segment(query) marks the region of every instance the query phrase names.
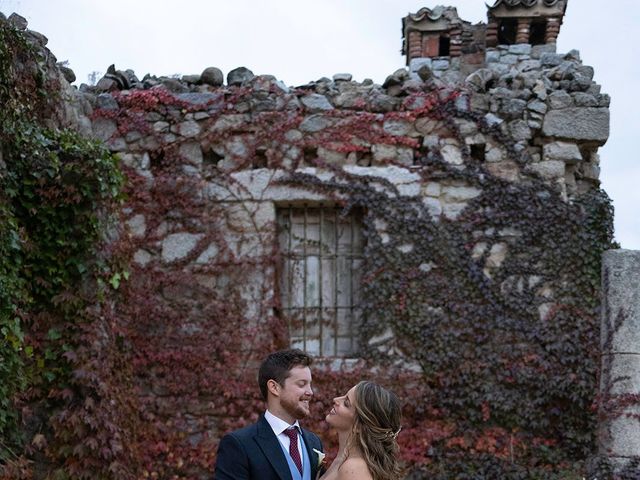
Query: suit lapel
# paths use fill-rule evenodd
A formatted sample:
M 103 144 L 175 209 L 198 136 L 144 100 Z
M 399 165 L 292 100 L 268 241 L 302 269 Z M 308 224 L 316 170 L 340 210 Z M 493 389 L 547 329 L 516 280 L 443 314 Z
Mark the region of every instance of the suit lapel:
M 255 440 L 265 456 L 274 468 L 281 480 L 292 480 L 292 476 L 281 446 L 271 427 L 262 415 L 257 424 L 257 432 Z
M 301 428 L 302 436 L 305 445 L 307 450 L 310 462 L 311 468 L 311 479 L 315 479 L 316 477 L 318 466 L 318 458 L 317 454 L 313 450 L 314 446 L 311 441 L 311 437 L 307 433 L 307 431 Z

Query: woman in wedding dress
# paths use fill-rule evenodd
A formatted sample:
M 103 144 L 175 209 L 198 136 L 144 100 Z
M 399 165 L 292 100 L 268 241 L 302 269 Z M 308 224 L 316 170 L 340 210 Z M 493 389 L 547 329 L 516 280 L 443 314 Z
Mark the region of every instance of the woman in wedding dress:
M 320 480 L 397 480 L 401 478 L 401 471 L 399 463 L 397 437 L 401 429 L 401 408 L 399 400 L 395 394 L 372 382 L 363 381 L 351 388 L 345 396 L 334 398 L 333 407 L 326 417 L 326 421 L 338 432 L 339 448 L 337 456 Z

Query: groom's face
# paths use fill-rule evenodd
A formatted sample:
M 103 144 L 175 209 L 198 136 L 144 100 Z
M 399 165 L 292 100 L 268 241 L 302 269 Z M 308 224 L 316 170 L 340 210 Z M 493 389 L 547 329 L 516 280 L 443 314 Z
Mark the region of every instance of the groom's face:
M 309 415 L 309 402 L 313 395 L 313 391 L 311 387 L 311 372 L 309 367 L 298 366 L 291 368 L 289 376 L 285 379 L 281 389 L 279 398 L 282 409 L 295 419 L 302 419 Z

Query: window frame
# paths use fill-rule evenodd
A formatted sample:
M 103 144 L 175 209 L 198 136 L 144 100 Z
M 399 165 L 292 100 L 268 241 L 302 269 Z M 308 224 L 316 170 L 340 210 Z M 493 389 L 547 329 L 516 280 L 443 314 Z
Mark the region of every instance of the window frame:
M 313 355 L 325 359 L 342 359 L 355 358 L 360 348 L 357 335 L 357 328 L 362 319 L 361 297 L 362 293 L 362 277 L 365 247 L 364 226 L 364 211 L 360 209 L 352 210 L 347 214 L 348 222 L 342 222 L 341 207 L 329 202 L 276 203 L 276 241 L 279 255 L 275 280 L 278 303 L 277 315 L 287 322 L 288 336 L 290 345 L 295 346 L 295 332 L 292 328 L 293 311 L 302 312 L 301 344 L 300 348 Z M 310 305 L 307 296 L 309 258 L 314 257 L 314 253 L 308 253 L 308 243 L 309 225 L 314 225 L 314 217 L 317 221 L 318 250 L 317 254 L 318 276 L 318 305 Z M 304 270 L 303 277 L 303 305 L 294 305 L 292 291 L 295 287 L 291 265 L 286 263 L 303 259 Z M 293 233 L 293 216 L 296 211 L 304 215 L 302 244 L 303 252 L 296 254 L 292 249 Z M 330 282 L 333 293 L 330 303 L 324 303 L 323 290 L 323 264 L 325 260 L 333 261 L 333 277 Z M 322 231 L 325 226 L 328 211 L 333 219 L 334 228 L 332 250 L 323 256 Z M 345 306 L 339 290 L 340 282 L 339 261 L 348 262 L 349 281 L 348 302 Z M 341 225 L 349 224 L 349 248 L 347 252 L 340 252 L 339 239 Z M 345 335 L 341 333 L 340 314 L 349 325 L 348 334 L 350 345 L 348 349 L 340 346 L 340 339 L 344 340 Z M 313 310 L 317 314 L 318 332 L 310 335 L 307 330 L 308 318 L 313 319 Z M 288 225 L 289 231 L 285 233 L 288 245 L 283 245 L 283 225 Z M 333 317 L 328 326 L 324 318 L 326 312 Z M 325 345 L 328 338 L 331 343 L 330 348 Z M 330 335 L 326 334 L 326 328 L 330 328 Z M 313 342 L 318 342 L 316 347 L 311 346 Z

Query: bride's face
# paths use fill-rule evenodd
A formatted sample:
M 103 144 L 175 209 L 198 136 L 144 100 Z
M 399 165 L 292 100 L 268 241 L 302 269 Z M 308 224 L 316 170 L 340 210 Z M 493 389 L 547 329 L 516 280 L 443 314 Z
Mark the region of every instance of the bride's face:
M 337 430 L 350 430 L 354 422 L 355 414 L 355 408 L 354 404 L 355 398 L 355 385 L 343 396 L 334 398 L 333 403 L 333 407 L 326 417 L 326 420 L 330 426 Z

